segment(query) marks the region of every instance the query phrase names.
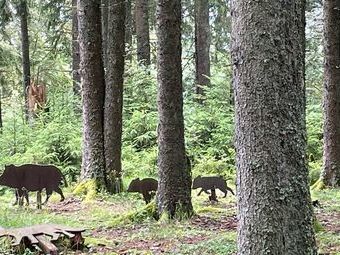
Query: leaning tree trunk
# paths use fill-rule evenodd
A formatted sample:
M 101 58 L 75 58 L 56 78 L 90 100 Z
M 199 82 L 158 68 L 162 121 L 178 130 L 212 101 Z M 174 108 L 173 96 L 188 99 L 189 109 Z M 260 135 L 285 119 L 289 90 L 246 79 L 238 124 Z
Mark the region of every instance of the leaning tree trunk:
M 74 95 L 80 96 L 81 91 L 80 86 L 80 76 L 79 72 L 80 56 L 79 48 L 78 35 L 78 29 L 77 8 L 77 0 L 72 0 L 72 69 L 73 85 L 73 89 Z
M 193 208 L 191 202 L 191 176 L 190 169 L 186 165 L 184 138 L 184 132 L 182 82 L 181 51 L 181 0 L 159 0 L 157 4 L 156 19 L 157 17 L 157 31 L 158 43 L 157 47 L 158 67 L 158 82 L 159 86 L 158 95 L 158 111 L 159 115 L 158 134 L 158 145 L 159 153 L 158 157 L 159 179 L 159 183 L 157 195 L 157 202 L 159 214 L 167 213 L 170 218 L 182 215 L 191 216 Z
M 312 222 L 312 211 L 308 181 L 308 170 L 306 164 L 305 87 L 304 83 L 305 15 L 305 0 L 287 1 L 269 1 L 235 0 L 232 3 L 232 34 L 233 42 L 232 49 L 234 68 L 234 85 L 235 91 L 237 171 L 238 223 L 238 254 L 243 255 L 266 254 L 289 255 L 304 255 L 317 254 Z
M 324 1 L 324 50 L 325 54 L 324 75 L 324 138 L 323 172 L 321 178 L 322 182 L 327 186 L 340 186 L 340 1 L 338 0 L 328 1 Z
M 149 28 L 148 5 L 148 0 L 136 0 L 135 5 L 135 21 L 137 40 L 137 60 L 141 63 L 146 66 L 150 66 L 150 51 Z
M 204 94 L 204 87 L 210 84 L 209 76 L 210 78 L 210 38 L 209 15 L 209 0 L 196 0 L 195 3 L 195 54 L 196 76 L 196 93 L 201 96 L 205 95 Z
M 99 189 L 105 185 L 105 174 L 103 128 L 104 95 L 105 89 L 104 72 L 102 58 L 101 23 L 100 1 L 86 0 L 78 0 L 78 20 L 79 34 L 80 56 L 81 61 L 80 65 L 81 75 L 81 81 L 83 104 L 83 153 L 81 179 L 95 179 Z
M 125 4 L 124 0 L 112 0 L 108 15 L 109 19 L 108 26 L 107 72 L 106 81 L 105 106 L 104 123 L 104 137 L 106 170 L 108 181 L 108 190 L 113 193 L 117 193 L 121 192 L 122 185 L 121 176 L 122 169 L 121 160 L 122 134 L 122 117 L 123 95 L 123 86 L 125 43 Z
M 28 121 L 30 117 L 29 111 L 28 92 L 28 88 L 30 85 L 30 67 L 29 46 L 28 24 L 28 17 L 27 4 L 26 0 L 21 0 L 18 7 L 18 14 L 20 15 L 21 37 L 22 60 L 23 76 L 23 88 L 25 104 L 25 115 L 26 121 Z

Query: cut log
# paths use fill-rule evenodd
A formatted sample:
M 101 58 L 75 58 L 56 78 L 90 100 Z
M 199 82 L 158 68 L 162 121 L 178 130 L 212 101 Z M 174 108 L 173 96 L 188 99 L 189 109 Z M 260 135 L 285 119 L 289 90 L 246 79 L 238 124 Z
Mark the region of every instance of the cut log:
M 31 244 L 39 244 L 39 239 L 38 241 L 37 236 L 46 235 L 51 237 L 51 241 L 56 241 L 60 235 L 64 235 L 69 238 L 73 238 L 77 235 L 80 235 L 81 239 L 81 233 L 85 231 L 84 229 L 70 227 L 51 224 L 43 224 L 41 225 L 37 225 L 29 227 L 20 228 L 6 229 L 0 230 L 0 238 L 5 236 L 9 236 L 13 238 L 11 246 L 19 246 L 25 237 L 29 242 Z
M 44 254 L 57 255 L 58 255 L 58 248 L 52 243 L 51 242 L 45 235 L 38 235 L 34 237 L 38 240 L 39 244 L 37 245 L 41 248 L 44 253 Z

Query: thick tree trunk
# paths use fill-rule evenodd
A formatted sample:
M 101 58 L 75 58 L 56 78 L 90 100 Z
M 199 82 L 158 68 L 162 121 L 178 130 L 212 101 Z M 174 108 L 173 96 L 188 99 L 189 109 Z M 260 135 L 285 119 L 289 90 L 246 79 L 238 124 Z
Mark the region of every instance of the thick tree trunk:
M 159 213 L 167 213 L 169 217 L 186 216 L 191 216 L 193 208 L 191 202 L 191 174 L 190 169 L 186 164 L 184 137 L 184 132 L 182 82 L 181 51 L 181 0 L 159 0 L 157 4 L 157 13 L 156 11 L 158 45 L 157 49 L 158 63 L 158 82 L 159 86 L 158 95 L 158 111 L 159 115 L 158 134 L 158 144 L 159 154 L 158 158 L 159 178 L 159 183 L 157 195 L 157 202 Z
M 104 135 L 106 171 L 108 180 L 108 190 L 113 193 L 119 193 L 122 187 L 121 176 L 122 167 L 121 162 L 122 132 L 122 118 L 123 96 L 124 54 L 125 56 L 125 4 L 124 0 L 113 0 L 109 9 L 108 36 L 108 42 L 107 57 L 108 57 L 107 68 L 105 101 L 104 128 Z
M 79 34 L 80 56 L 81 61 L 80 65 L 83 105 L 83 153 L 81 179 L 95 179 L 99 188 L 105 186 L 105 175 L 103 125 L 104 95 L 105 90 L 104 73 L 102 58 L 101 22 L 100 1 L 86 0 L 78 0 L 78 22 Z
M 126 0 L 125 3 L 125 34 L 126 52 L 126 58 L 130 61 L 132 61 L 132 20 L 132 5 L 131 0 Z
M 196 93 L 201 96 L 204 95 L 204 87 L 210 84 L 209 76 L 210 78 L 210 37 L 209 14 L 209 0 L 195 0 L 195 54 L 196 76 Z
M 233 42 L 232 49 L 234 68 L 234 86 L 235 90 L 237 171 L 238 223 L 238 254 L 243 255 L 266 254 L 289 255 L 304 255 L 317 254 L 312 224 L 313 213 L 311 205 L 306 162 L 305 89 L 304 81 L 305 0 L 287 1 L 269 1 L 235 0 L 232 3 L 232 15 L 233 21 L 232 32 Z
M 136 0 L 135 5 L 135 21 L 137 40 L 137 60 L 141 63 L 146 66 L 150 66 L 150 51 L 149 28 L 148 5 L 148 0 Z
M 78 29 L 77 8 L 77 0 L 72 0 L 72 67 L 73 87 L 73 91 L 75 95 L 80 96 L 81 91 L 80 86 L 80 76 L 79 72 L 80 56 L 79 48 L 78 35 Z
M 324 153 L 323 158 L 324 162 L 322 176 L 322 180 L 326 186 L 340 186 L 340 0 L 328 0 L 324 2 L 324 36 L 325 40 L 324 45 L 325 58 L 324 71 L 324 116 L 325 120 L 324 125 Z
M 107 59 L 108 35 L 108 14 L 109 4 L 110 6 L 113 4 L 112 1 L 106 0 L 101 0 L 101 13 L 102 31 L 102 51 L 104 67 L 106 70 L 107 66 Z
M 30 67 L 29 46 L 28 23 L 28 16 L 27 5 L 26 0 L 21 0 L 21 1 L 18 7 L 18 12 L 20 16 L 21 36 L 22 61 L 23 75 L 23 89 L 25 104 L 25 113 L 26 121 L 28 121 L 30 117 L 29 111 L 28 100 L 28 88 L 30 85 L 30 80 L 31 76 L 30 71 Z

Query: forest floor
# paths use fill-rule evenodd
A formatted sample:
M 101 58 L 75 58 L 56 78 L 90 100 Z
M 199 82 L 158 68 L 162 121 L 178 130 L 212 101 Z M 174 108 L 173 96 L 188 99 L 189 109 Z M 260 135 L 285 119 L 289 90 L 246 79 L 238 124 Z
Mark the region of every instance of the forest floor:
M 84 233 L 86 248 L 81 252 L 74 253 L 65 249 L 62 254 L 183 254 L 193 255 L 198 254 L 206 255 L 213 254 L 236 254 L 236 230 L 237 226 L 235 197 L 222 198 L 218 192 L 220 202 L 212 204 L 208 201 L 208 196 L 203 194 L 197 198 L 197 192 L 193 191 L 193 202 L 195 211 L 197 215 L 192 219 L 179 222 L 158 222 L 148 217 L 143 211 L 144 203 L 138 194 L 129 194 L 125 193 L 114 196 L 103 196 L 92 201 L 85 201 L 78 197 L 74 197 L 71 192 L 66 192 L 66 201 L 58 202 L 59 196 L 53 195 L 48 205 L 41 210 L 35 209 L 35 196 L 31 194 L 32 206 L 20 208 L 11 205 L 14 199 L 13 192 L 6 191 L 0 198 L 0 227 L 7 228 L 27 226 L 44 223 L 52 223 L 83 228 L 87 229 Z M 316 208 L 315 211 L 319 224 L 316 224 L 318 246 L 320 254 L 340 254 L 340 190 L 328 190 L 312 193 L 312 198 L 320 200 L 321 208 Z M 2 251 L 6 242 L 2 241 L 0 245 L 0 254 L 11 254 Z

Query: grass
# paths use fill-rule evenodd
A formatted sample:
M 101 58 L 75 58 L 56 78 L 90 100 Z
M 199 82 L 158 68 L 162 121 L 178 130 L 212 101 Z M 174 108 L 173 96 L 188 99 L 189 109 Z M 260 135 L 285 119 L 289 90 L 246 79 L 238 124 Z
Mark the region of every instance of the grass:
M 189 254 L 236 254 L 236 248 L 235 197 L 220 198 L 222 194 L 218 194 L 220 202 L 216 204 L 209 204 L 206 195 L 197 196 L 197 191 L 193 191 L 193 203 L 195 211 L 200 217 L 189 220 L 171 222 L 163 221 L 158 222 L 149 216 L 150 205 L 146 206 L 139 195 L 125 193 L 113 196 L 103 195 L 98 196 L 93 200 L 83 200 L 79 197 L 74 197 L 70 188 L 65 190 L 66 202 L 58 203 L 59 196 L 53 195 L 48 205 L 42 210 L 35 209 L 35 196 L 31 194 L 32 206 L 19 208 L 10 204 L 14 199 L 13 191 L 3 190 L 0 196 L 0 227 L 7 228 L 26 226 L 43 223 L 54 223 L 87 229 L 84 234 L 87 254 Z M 312 197 L 320 201 L 322 208 L 315 209 L 320 226 L 316 235 L 320 253 L 340 254 L 340 240 L 338 236 L 340 227 L 340 190 L 335 190 L 312 191 Z M 0 254 L 8 245 L 8 240 L 0 239 Z M 30 254 L 27 250 L 21 254 Z

